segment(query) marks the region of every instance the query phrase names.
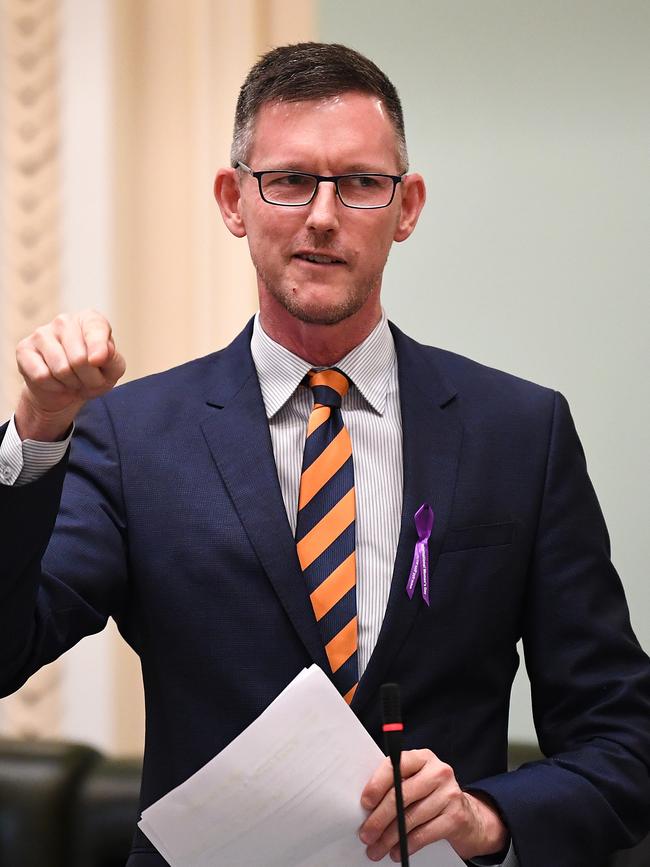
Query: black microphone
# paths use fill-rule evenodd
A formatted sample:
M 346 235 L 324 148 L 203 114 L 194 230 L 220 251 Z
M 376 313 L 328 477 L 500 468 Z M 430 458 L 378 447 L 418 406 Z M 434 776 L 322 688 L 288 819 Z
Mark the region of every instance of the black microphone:
M 399 685 L 394 683 L 388 683 L 381 686 L 382 719 L 382 729 L 384 733 L 385 747 L 392 764 L 396 801 L 401 863 L 405 867 L 409 865 L 400 769 L 400 762 L 403 726 L 401 712 L 400 692 Z

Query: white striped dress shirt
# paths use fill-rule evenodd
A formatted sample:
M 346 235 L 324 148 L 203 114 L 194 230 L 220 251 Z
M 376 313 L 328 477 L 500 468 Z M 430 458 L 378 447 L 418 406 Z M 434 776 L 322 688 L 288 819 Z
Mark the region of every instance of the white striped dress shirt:
M 351 438 L 355 481 L 358 642 L 359 675 L 363 673 L 376 643 L 387 605 L 400 528 L 403 480 L 402 431 L 395 347 L 385 314 L 366 340 L 335 364 L 351 379 L 351 386 L 342 401 L 341 412 Z M 277 472 L 289 523 L 295 534 L 302 460 L 308 420 L 313 406 L 313 398 L 309 388 L 298 387 L 312 365 L 273 340 L 264 332 L 256 315 L 251 343 L 251 349 L 259 380 L 269 424 Z
M 23 485 L 36 480 L 62 459 L 66 451 L 72 432 L 65 440 L 56 442 L 41 442 L 28 439 L 21 441 L 12 416 L 0 447 L 0 483 L 7 485 Z

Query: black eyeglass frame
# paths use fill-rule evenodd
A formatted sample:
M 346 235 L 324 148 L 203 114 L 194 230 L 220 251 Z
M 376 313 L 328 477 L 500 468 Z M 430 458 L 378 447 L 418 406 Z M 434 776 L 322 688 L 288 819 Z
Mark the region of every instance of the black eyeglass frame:
M 299 171 L 292 171 L 285 169 L 255 171 L 241 161 L 238 161 L 236 168 L 241 168 L 258 181 L 259 192 L 263 201 L 274 206 L 285 207 L 304 207 L 311 204 L 317 193 L 321 182 L 331 182 L 335 184 L 336 194 L 342 205 L 348 208 L 364 210 L 379 209 L 389 207 L 394 198 L 396 188 L 398 183 L 402 182 L 406 172 L 399 175 L 395 175 L 373 172 L 357 172 L 331 176 L 325 176 Z M 386 177 L 393 181 L 393 189 L 389 200 L 386 204 L 365 206 L 361 205 L 351 205 L 345 202 L 340 193 L 339 186 L 339 180 L 352 177 L 367 177 Z M 302 177 L 308 177 L 317 180 L 314 190 L 308 201 L 299 203 L 283 203 L 272 201 L 266 198 L 262 189 L 262 179 L 265 174 L 274 174 L 277 173 L 285 173 Z

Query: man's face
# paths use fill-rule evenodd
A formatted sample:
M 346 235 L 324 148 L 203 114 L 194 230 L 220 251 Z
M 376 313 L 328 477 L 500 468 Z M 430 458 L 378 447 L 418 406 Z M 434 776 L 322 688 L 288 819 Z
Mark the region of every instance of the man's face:
M 252 259 L 257 272 L 261 312 L 269 305 L 279 304 L 293 317 L 306 323 L 335 324 L 366 308 L 377 307 L 383 269 L 393 240 L 402 240 L 399 229 L 403 192 L 399 183 L 394 200 L 388 208 L 363 210 L 345 207 L 337 197 L 334 184 L 322 182 L 313 201 L 307 206 L 285 207 L 268 204 L 259 195 L 257 180 L 240 170 L 240 208 L 243 231 L 247 235 Z M 247 164 L 254 170 L 290 169 L 325 175 L 365 172 L 399 174 L 395 130 L 379 99 L 354 91 L 324 100 L 263 105 L 257 117 L 252 148 Z M 309 262 L 306 257 L 314 254 L 331 258 L 329 262 Z

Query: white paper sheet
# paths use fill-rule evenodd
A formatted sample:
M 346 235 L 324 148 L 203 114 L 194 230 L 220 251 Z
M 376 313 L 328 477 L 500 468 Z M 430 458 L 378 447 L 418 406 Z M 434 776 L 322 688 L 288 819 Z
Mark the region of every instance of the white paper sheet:
M 366 814 L 358 803 L 362 789 L 383 758 L 383 754 L 320 668 L 314 665 L 300 673 L 254 723 L 194 775 L 144 811 L 138 825 L 172 867 L 362 867 L 372 865 L 357 834 Z M 441 841 L 410 857 L 413 867 L 460 867 L 464 864 L 446 841 Z

